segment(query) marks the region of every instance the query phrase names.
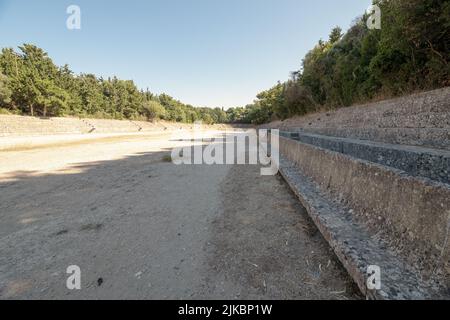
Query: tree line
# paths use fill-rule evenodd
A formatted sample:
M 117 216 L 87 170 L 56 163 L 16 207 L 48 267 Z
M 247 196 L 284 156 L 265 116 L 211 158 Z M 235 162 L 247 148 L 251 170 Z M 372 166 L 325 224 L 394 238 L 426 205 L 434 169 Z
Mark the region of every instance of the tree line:
M 105 79 L 99 78 L 92 74 L 85 74 L 75 75 L 67 65 L 60 67 L 56 66 L 45 51 L 31 44 L 23 44 L 16 53 L 13 48 L 3 48 L 0 55 L 0 112 L 44 117 L 55 116 L 68 116 L 91 117 L 111 119 L 153 120 L 160 119 L 188 123 L 199 121 L 210 124 L 227 122 L 227 116 L 222 108 L 198 108 L 181 102 L 166 94 L 156 95 L 147 90 L 139 90 L 132 80 L 122 80 L 115 77 Z
M 57 67 L 43 50 L 30 44 L 24 44 L 17 53 L 11 48 L 4 48 L 0 55 L 0 111 L 40 116 L 72 116 L 123 119 L 159 119 L 190 123 L 199 120 L 209 124 L 226 122 L 259 124 L 327 109 L 334 109 L 347 106 L 450 85 L 450 0 L 373 0 L 381 8 L 381 29 L 369 29 L 365 23 L 369 17 L 365 14 L 355 20 L 350 29 L 344 35 L 339 27 L 334 28 L 326 41 L 322 40 L 305 56 L 298 71 L 292 72 L 290 79 L 258 94 L 256 100 L 250 105 L 228 109 L 226 113 L 222 108 L 198 108 L 181 102 L 165 94 L 156 95 L 148 91 L 139 90 L 132 81 L 121 80 L 115 77 L 104 79 L 91 74 L 75 75 L 67 66 Z
M 389 98 L 414 92 L 433 89 L 450 85 L 450 1 L 434 0 L 377 0 L 373 2 L 381 8 L 381 29 L 368 29 L 366 22 L 369 17 L 365 14 L 355 20 L 350 29 L 344 35 L 338 26 L 332 30 L 327 41 L 320 40 L 317 44 L 304 58 L 300 69 L 292 73 L 290 79 L 258 94 L 254 103 L 242 108 L 231 109 L 227 111 L 230 119 L 239 122 L 249 122 L 257 124 L 323 110 L 334 109 L 375 100 Z

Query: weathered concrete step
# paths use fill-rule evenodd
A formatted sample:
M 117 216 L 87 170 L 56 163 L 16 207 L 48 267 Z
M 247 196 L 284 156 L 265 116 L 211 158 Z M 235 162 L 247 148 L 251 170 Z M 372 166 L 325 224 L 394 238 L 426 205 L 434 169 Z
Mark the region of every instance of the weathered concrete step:
M 378 239 L 369 236 L 369 232 L 349 213 L 349 209 L 339 203 L 332 201 L 308 178 L 301 173 L 296 165 L 282 156 L 280 160 L 280 172 L 291 188 L 298 197 L 319 229 L 362 292 L 368 299 L 429 299 L 439 297 L 433 288 L 424 283 L 411 268 L 394 253 L 387 249 L 385 244 Z M 379 266 L 381 270 L 381 290 L 369 290 L 367 286 L 367 273 L 368 267 L 373 265 Z
M 280 132 L 280 135 L 289 138 L 305 143 L 351 156 L 357 158 L 399 169 L 413 176 L 425 177 L 433 180 L 445 183 L 450 184 L 450 151 L 444 150 L 402 145 L 398 145 L 346 138 L 333 137 L 302 132 Z
M 392 252 L 399 260 L 390 266 L 396 276 L 396 268 L 411 270 L 415 278 L 420 279 L 414 286 L 425 288 L 419 291 L 424 295 L 431 294 L 437 297 L 450 298 L 450 186 L 430 179 L 412 176 L 401 170 L 351 156 L 280 136 L 280 155 L 293 163 L 304 181 L 309 181 L 323 194 L 327 195 L 328 202 L 338 204 L 330 210 L 341 217 L 343 211 L 338 208 L 348 208 L 347 212 L 353 219 L 349 226 L 354 226 L 353 221 L 367 230 L 366 239 L 374 239 L 383 244 L 379 252 Z M 361 233 L 358 229 L 339 229 L 349 222 L 344 220 L 336 220 L 337 233 L 348 232 L 348 236 L 358 238 Z M 304 204 L 308 208 L 307 200 L 314 201 L 317 194 L 304 198 Z M 351 245 L 358 252 L 364 248 Z M 388 262 L 385 272 L 390 272 Z M 403 294 L 409 291 L 403 288 Z M 395 264 L 403 262 L 403 266 Z M 348 247 L 344 251 L 352 248 Z
M 395 144 L 406 145 L 411 145 L 448 150 L 450 150 L 450 130 L 447 128 L 374 128 L 367 127 L 363 128 L 304 128 L 303 131 L 310 133 L 336 137 L 349 138 L 372 141 L 376 141 Z M 299 129 L 289 128 L 293 131 Z

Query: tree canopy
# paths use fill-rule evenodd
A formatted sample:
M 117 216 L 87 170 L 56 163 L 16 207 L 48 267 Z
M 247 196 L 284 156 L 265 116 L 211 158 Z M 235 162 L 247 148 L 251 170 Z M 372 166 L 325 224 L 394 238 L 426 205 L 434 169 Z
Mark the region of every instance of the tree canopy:
M 60 67 L 56 66 L 47 54 L 42 49 L 30 44 L 20 45 L 18 53 L 11 48 L 4 48 L 0 54 L 0 107 L 13 113 L 36 116 L 69 116 L 92 117 L 112 119 L 127 119 L 150 120 L 161 119 L 172 121 L 191 123 L 200 120 L 212 124 L 227 121 L 227 114 L 220 108 L 197 108 L 183 103 L 166 94 L 156 95 L 147 90 L 139 90 L 132 80 L 122 80 L 115 77 L 104 79 L 91 74 L 85 74 L 75 75 L 67 65 Z
M 365 14 L 357 19 L 343 36 L 341 28 L 337 27 L 332 30 L 327 41 L 320 40 L 314 48 L 303 59 L 300 69 L 291 73 L 291 79 L 283 83 L 279 83 L 273 87 L 259 94 L 256 101 L 238 112 L 247 114 L 246 121 L 259 124 L 275 119 L 285 119 L 289 117 L 325 109 L 333 109 L 384 98 L 388 98 L 413 92 L 433 89 L 450 85 L 450 1 L 434 0 L 377 0 L 373 2 L 381 8 L 381 29 L 368 29 L 366 22 L 369 17 Z M 235 113 L 229 110 L 229 114 Z
M 191 123 L 200 119 L 207 124 L 226 122 L 261 124 L 276 119 L 281 119 L 325 109 L 333 109 L 383 98 L 388 98 L 413 92 L 438 88 L 450 85 L 450 1 L 434 0 L 373 0 L 381 8 L 381 29 L 368 29 L 366 22 L 369 18 L 366 13 L 356 19 L 345 35 L 338 26 L 331 31 L 327 41 L 321 40 L 304 57 L 298 71 L 291 72 L 291 78 L 283 83 L 279 82 L 269 89 L 258 94 L 256 100 L 250 105 L 230 109 L 225 112 L 222 108 L 198 108 L 181 102 L 166 94 L 155 95 L 148 90 L 139 90 L 133 81 L 114 78 L 103 79 L 91 74 L 75 75 L 67 66 L 57 67 L 42 49 L 27 43 L 19 48 L 19 53 L 10 48 L 4 48 L 0 55 L 0 108 L 16 113 L 43 116 L 73 116 L 124 119 L 159 119 Z

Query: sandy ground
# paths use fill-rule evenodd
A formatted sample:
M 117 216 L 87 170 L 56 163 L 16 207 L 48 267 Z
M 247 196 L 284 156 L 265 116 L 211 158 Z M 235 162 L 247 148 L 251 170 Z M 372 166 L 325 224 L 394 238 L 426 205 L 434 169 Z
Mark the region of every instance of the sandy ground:
M 279 176 L 261 177 L 258 166 L 243 165 L 239 166 L 177 166 L 164 160 L 172 147 L 192 142 L 173 141 L 168 137 L 124 137 L 67 146 L 58 146 L 22 151 L 0 152 L 0 299 L 316 299 L 349 299 L 360 298 L 353 284 L 295 197 Z M 66 268 L 77 264 L 81 269 L 81 290 L 70 291 L 66 287 Z

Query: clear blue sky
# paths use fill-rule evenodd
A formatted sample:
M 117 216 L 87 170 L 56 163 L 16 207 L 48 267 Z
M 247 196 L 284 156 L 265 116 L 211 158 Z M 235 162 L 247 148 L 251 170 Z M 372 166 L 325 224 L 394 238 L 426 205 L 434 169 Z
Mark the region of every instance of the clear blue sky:
M 230 107 L 251 103 L 257 93 L 270 87 L 280 80 L 287 80 L 290 71 L 297 70 L 306 52 L 314 46 L 320 38 L 327 39 L 330 30 L 337 24 L 346 30 L 353 20 L 364 12 L 371 2 L 370 0 L 156 0 L 0 0 L 0 47 L 15 47 L 23 43 L 32 43 L 46 50 L 57 65 L 68 64 L 75 73 L 91 73 L 106 77 L 115 75 L 123 79 L 133 79 L 140 88 L 149 87 L 152 92 L 158 93 L 165 92 L 184 102 L 199 106 L 219 106 Z M 72 4 L 80 5 L 82 13 L 82 30 L 71 31 L 66 28 L 66 8 Z

